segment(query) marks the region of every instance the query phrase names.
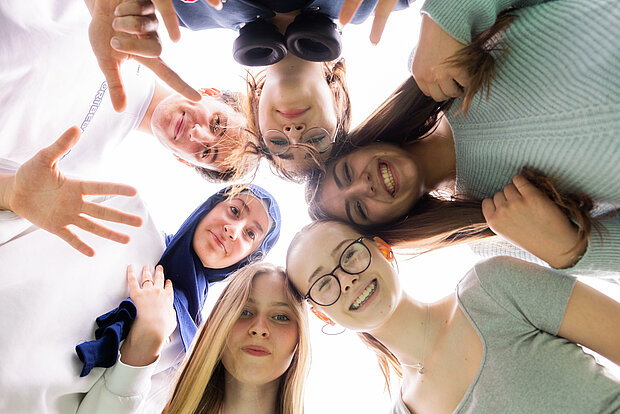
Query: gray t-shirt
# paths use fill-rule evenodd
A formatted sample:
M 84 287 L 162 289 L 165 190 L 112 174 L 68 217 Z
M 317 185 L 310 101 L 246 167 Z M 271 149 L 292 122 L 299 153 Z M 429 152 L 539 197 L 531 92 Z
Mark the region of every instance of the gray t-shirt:
M 554 270 L 508 257 L 495 257 L 479 263 L 461 280 L 457 288 L 459 305 L 477 332 L 483 344 L 483 358 L 477 374 L 455 411 L 460 413 L 620 413 L 620 379 L 614 377 L 576 344 L 557 336 L 575 280 Z M 392 414 L 411 414 L 399 397 L 392 410 Z

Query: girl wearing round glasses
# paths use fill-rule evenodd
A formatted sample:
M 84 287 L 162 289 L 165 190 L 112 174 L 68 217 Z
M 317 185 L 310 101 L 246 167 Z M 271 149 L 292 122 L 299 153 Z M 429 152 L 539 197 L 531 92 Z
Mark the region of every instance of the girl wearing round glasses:
M 345 223 L 320 221 L 310 224 L 295 236 L 287 255 L 287 273 L 296 288 L 318 312 L 347 328 L 359 332 L 362 341 L 375 350 L 389 387 L 389 373 L 392 368 L 403 381 L 392 413 L 403 414 L 433 412 L 564 412 L 568 413 L 609 412 L 620 409 L 620 381 L 614 378 L 577 344 L 583 345 L 620 364 L 619 333 L 615 328 L 620 322 L 620 304 L 573 278 L 514 258 L 498 257 L 477 264 L 460 282 L 454 294 L 432 304 L 419 303 L 402 291 L 390 247 L 380 239 L 363 237 Z

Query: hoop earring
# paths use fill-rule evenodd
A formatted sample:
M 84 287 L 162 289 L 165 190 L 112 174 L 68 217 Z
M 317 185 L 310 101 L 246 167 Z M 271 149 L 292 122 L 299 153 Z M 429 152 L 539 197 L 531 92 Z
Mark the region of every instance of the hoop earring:
M 292 23 L 287 28 L 285 34 L 286 45 L 289 52 L 302 59 L 315 62 L 320 62 L 331 61 L 340 56 L 342 48 L 341 34 L 336 25 L 329 17 L 321 13 L 311 13 L 299 14 Z
M 283 35 L 278 30 L 276 26 L 263 20 L 258 20 L 246 24 L 239 30 L 239 34 L 233 44 L 233 57 L 239 63 L 246 66 L 265 66 L 274 64 L 286 57 L 287 51 Z

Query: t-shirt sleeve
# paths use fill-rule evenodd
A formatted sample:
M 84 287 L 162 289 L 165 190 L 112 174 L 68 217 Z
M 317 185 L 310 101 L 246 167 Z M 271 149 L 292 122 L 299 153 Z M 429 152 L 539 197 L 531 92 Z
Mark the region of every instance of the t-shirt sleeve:
M 544 0 L 432 0 L 427 0 L 422 8 L 422 13 L 429 15 L 437 24 L 454 38 L 460 42 L 466 44 L 470 43 L 475 36 L 490 28 L 495 22 L 499 13 L 511 7 L 521 8 L 545 2 Z
M 474 277 L 482 290 L 499 306 L 515 318 L 550 334 L 557 335 L 576 279 L 552 269 L 542 267 L 535 264 L 508 257 L 495 257 L 478 263 L 466 279 Z

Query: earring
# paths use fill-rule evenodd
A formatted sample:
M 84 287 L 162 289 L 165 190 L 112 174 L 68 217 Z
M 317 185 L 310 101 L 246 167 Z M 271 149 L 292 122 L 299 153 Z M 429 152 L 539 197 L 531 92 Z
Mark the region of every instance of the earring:
M 341 334 L 346 330 L 343 326 L 341 331 L 337 331 L 331 332 L 332 328 L 336 326 L 336 323 L 333 321 L 326 315 L 312 306 L 311 305 L 310 309 L 313 314 L 318 317 L 321 321 L 325 323 L 320 330 L 326 335 L 337 335 Z
M 392 249 L 390 245 L 385 242 L 385 241 L 378 237 L 374 237 L 373 240 L 378 244 L 378 248 L 383 255 L 387 260 L 391 262 L 394 261 L 394 254 Z

